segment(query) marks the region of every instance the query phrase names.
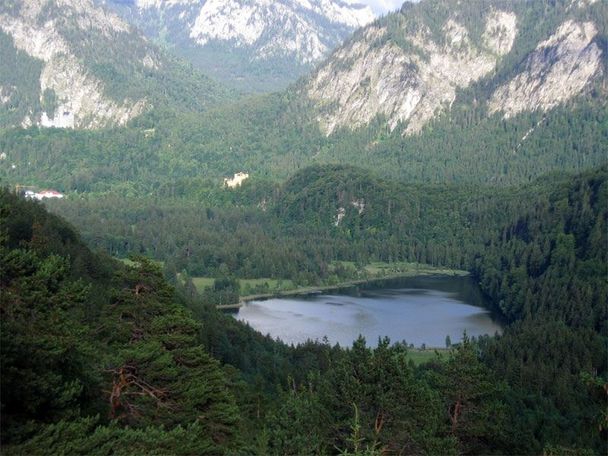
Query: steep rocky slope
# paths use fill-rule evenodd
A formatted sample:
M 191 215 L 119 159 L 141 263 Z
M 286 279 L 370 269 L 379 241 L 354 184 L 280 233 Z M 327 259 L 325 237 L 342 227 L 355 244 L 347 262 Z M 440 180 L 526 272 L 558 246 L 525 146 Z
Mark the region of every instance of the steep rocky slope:
M 307 71 L 322 59 L 356 29 L 369 23 L 375 18 L 371 9 L 353 1 L 333 0 L 96 0 L 112 8 L 129 21 L 141 28 L 149 37 L 173 47 L 176 52 L 185 56 L 205 72 L 218 78 L 225 79 L 245 90 L 277 90 Z
M 179 79 L 175 68 L 158 49 L 147 58 L 151 45 L 140 39 L 130 54 L 114 45 L 99 32 L 91 39 L 81 32 L 79 41 L 62 36 L 70 46 L 69 51 L 86 63 L 87 73 L 103 81 L 100 90 L 118 106 L 135 106 L 141 99 L 147 112 L 126 128 L 98 132 L 0 131 L 0 178 L 9 183 L 29 184 L 82 192 L 114 190 L 136 194 L 192 195 L 205 186 L 220 188 L 223 179 L 243 171 L 252 180 L 286 178 L 309 164 L 356 164 L 398 181 L 516 185 L 552 171 L 580 171 L 605 163 L 608 146 L 608 88 L 607 53 L 608 3 L 599 1 L 437 0 L 424 0 L 385 17 L 359 31 L 310 76 L 285 92 L 250 98 L 195 114 L 218 98 L 212 90 L 206 99 L 200 93 L 201 85 L 191 84 L 191 72 Z M 0 49 L 12 49 L 7 65 L 0 65 L 0 125 L 6 125 L 8 117 L 19 125 L 34 106 L 50 120 L 49 110 L 60 102 L 54 90 L 41 90 L 40 78 L 47 63 L 13 47 L 12 35 L 0 32 Z M 179 115 L 153 109 L 167 106 L 185 107 Z M 355 198 L 342 207 L 355 210 L 361 199 Z M 158 68 L 146 68 L 144 62 L 157 64 Z M 116 32 L 121 39 L 135 35 Z M 19 10 L 3 14 L 18 17 Z M 93 38 L 100 46 L 88 45 Z
M 76 128 L 95 128 L 120 125 L 161 103 L 173 104 L 182 109 L 200 110 L 224 96 L 223 90 L 151 45 L 128 24 L 115 14 L 97 7 L 89 0 L 21 0 L 0 3 L 0 48 L 4 69 L 0 71 L 0 125 L 21 126 L 39 125 L 45 127 Z M 185 100 L 183 91 L 191 95 L 190 100 Z
M 440 113 L 450 111 L 460 94 L 472 90 L 475 106 L 482 104 L 489 115 L 496 113 L 508 118 L 523 112 L 546 111 L 579 95 L 589 89 L 605 75 L 607 5 L 596 0 L 555 2 L 477 1 L 466 2 L 426 0 L 418 4 L 405 4 L 401 11 L 369 26 L 333 54 L 310 78 L 303 91 L 314 103 L 320 127 L 328 135 L 340 128 L 354 129 L 368 124 L 379 116 L 385 118 L 390 132 L 397 128 L 405 134 L 417 133 Z
M 496 89 L 489 102 L 490 112 L 502 111 L 505 117 L 510 117 L 523 111 L 534 110 L 541 110 L 545 111 L 578 95 L 596 78 L 600 77 L 604 70 L 601 59 L 606 59 L 598 39 L 598 28 L 593 21 L 582 22 L 569 19 L 562 23 L 548 39 L 538 44 L 536 48 L 525 60 L 519 73 L 507 82 Z

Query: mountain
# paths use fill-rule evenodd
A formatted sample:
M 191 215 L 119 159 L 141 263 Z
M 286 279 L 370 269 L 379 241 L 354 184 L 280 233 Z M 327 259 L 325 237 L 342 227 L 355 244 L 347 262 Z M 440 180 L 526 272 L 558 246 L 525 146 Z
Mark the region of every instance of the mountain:
M 85 0 L 4 0 L 0 6 L 0 181 L 0 400 L 2 455 L 77 454 L 100 456 L 131 454 L 172 455 L 273 454 L 516 454 L 579 455 L 605 454 L 608 432 L 606 413 L 608 310 L 608 121 L 607 46 L 608 6 L 602 1 L 425 0 L 363 28 L 314 72 L 284 92 L 221 103 L 232 95 L 151 44 L 117 16 Z M 346 349 L 319 340 L 289 347 L 216 310 L 216 305 L 237 302 L 246 295 L 298 288 L 306 292 L 356 282 L 355 294 L 372 297 L 363 281 L 390 273 L 418 274 L 425 267 L 467 269 L 501 322 L 502 333 L 463 341 L 445 350 L 410 350 L 406 343 L 379 339 L 371 349 L 362 336 Z M 18 189 L 41 185 L 66 192 L 62 200 L 30 201 Z M 227 188 L 221 179 L 241 171 L 249 174 L 241 187 Z M 76 128 L 37 128 L 46 124 Z M 350 312 L 356 326 L 362 315 Z M 46 210 L 63 214 L 69 223 Z
M 307 138 L 308 152 L 295 156 L 296 146 L 286 146 L 270 165 L 278 172 L 291 163 L 290 173 L 310 163 L 356 163 L 397 179 L 421 182 L 482 182 L 496 184 L 509 184 L 527 181 L 548 172 L 562 170 L 581 170 L 605 163 L 608 140 L 608 3 L 597 1 L 488 1 L 427 0 L 417 3 L 405 3 L 399 12 L 387 15 L 357 32 L 310 75 L 292 88 L 292 96 L 283 112 L 277 123 L 280 142 L 293 135 Z M 316 128 L 326 139 L 310 134 Z
M 143 30 L 148 37 L 171 48 L 178 54 L 187 58 L 197 67 L 209 75 L 246 91 L 265 91 L 281 89 L 307 72 L 356 29 L 371 22 L 375 18 L 370 8 L 350 1 L 338 0 L 96 0 L 113 9 L 123 17 Z
M 153 45 L 131 26 L 114 14 L 96 6 L 89 0 L 13 0 L 0 3 L 0 58 L 3 63 L 0 69 L 0 126 L 31 126 L 74 128 L 96 128 L 124 125 L 131 119 L 158 106 L 171 106 L 179 110 L 199 112 L 228 97 L 231 93 Z
M 321 128 L 328 135 L 341 128 L 354 129 L 368 125 L 379 116 L 386 120 L 389 131 L 396 129 L 406 135 L 418 134 L 427 125 L 442 114 L 455 112 L 464 105 L 486 117 L 497 116 L 506 120 L 528 112 L 546 112 L 581 95 L 591 93 L 599 87 L 606 94 L 606 45 L 608 18 L 606 3 L 594 0 L 542 1 L 535 2 L 505 1 L 498 2 L 426 0 L 417 4 L 406 3 L 398 13 L 390 15 L 367 27 L 334 53 L 308 80 L 303 91 L 314 103 Z
M 246 98 L 197 112 L 196 91 L 183 91 L 169 79 L 149 96 L 181 95 L 182 112 L 165 113 L 166 100 L 123 128 L 101 132 L 6 131 L 0 135 L 0 177 L 8 183 L 47 186 L 61 191 L 105 192 L 197 198 L 210 187 L 221 189 L 223 178 L 244 171 L 254 178 L 281 180 L 312 164 L 356 164 L 389 179 L 414 183 L 465 183 L 507 185 L 529 182 L 546 173 L 561 171 L 579 172 L 605 163 L 608 144 L 608 70 L 606 66 L 608 10 L 605 2 L 535 1 L 460 2 L 428 0 L 404 7 L 359 31 L 310 75 L 283 92 Z M 133 81 L 123 72 L 121 87 Z M 174 67 L 167 67 L 166 76 L 174 75 Z M 25 85 L 28 80 L 24 75 L 18 82 Z

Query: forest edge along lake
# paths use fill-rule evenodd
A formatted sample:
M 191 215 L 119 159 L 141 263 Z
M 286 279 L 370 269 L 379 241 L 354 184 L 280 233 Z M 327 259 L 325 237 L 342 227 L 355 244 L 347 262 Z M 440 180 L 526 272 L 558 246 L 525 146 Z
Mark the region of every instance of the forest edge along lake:
M 308 340 L 328 340 L 331 345 L 337 343 L 343 346 L 349 346 L 362 334 L 370 345 L 375 345 L 380 338 L 387 336 L 393 342 L 405 342 L 416 347 L 425 346 L 429 348 L 446 346 L 446 335 L 453 344 L 459 342 L 465 332 L 472 337 L 501 333 L 501 324 L 491 313 L 478 285 L 468 276 L 445 276 L 435 275 L 384 280 L 323 293 L 248 301 L 233 315 L 263 334 L 267 334 L 288 344 L 304 343 Z

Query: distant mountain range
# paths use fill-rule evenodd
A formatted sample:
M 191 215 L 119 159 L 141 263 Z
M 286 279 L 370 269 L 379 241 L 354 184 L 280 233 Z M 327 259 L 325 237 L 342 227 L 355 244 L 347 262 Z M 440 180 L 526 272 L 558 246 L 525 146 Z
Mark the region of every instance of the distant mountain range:
M 374 15 L 369 7 L 349 1 L 337 0 L 95 0 L 114 10 L 126 20 L 140 28 L 152 40 L 171 49 L 179 55 L 186 57 L 198 68 L 208 75 L 247 92 L 280 90 L 310 70 L 356 29 L 373 21 Z

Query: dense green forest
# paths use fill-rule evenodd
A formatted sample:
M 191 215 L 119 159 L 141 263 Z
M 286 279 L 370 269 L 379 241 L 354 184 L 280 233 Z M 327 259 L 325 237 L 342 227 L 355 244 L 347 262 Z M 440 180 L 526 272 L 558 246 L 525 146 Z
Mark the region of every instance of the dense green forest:
M 598 82 L 598 91 L 587 99 L 578 99 L 576 106 L 564 105 L 546 113 L 523 114 L 507 121 L 496 115 L 488 117 L 484 112 L 471 113 L 466 109 L 436 118 L 420 135 L 403 137 L 400 132 L 387 133 L 382 119 L 356 131 L 341 131 L 326 138 L 320 131 L 311 106 L 294 94 L 286 93 L 247 100 L 202 114 L 191 115 L 160 109 L 134 120 L 128 128 L 95 131 L 68 131 L 35 128 L 0 131 L 0 150 L 7 154 L 4 166 L 0 167 L 0 177 L 8 183 L 33 185 L 55 188 L 64 192 L 115 193 L 119 195 L 198 198 L 205 195 L 205 189 L 219 189 L 223 178 L 243 170 L 259 180 L 280 181 L 313 164 L 354 163 L 388 178 L 414 183 L 463 183 L 504 186 L 529 182 L 547 173 L 561 171 L 579 171 L 602 164 L 606 158 L 603 146 L 608 143 L 608 110 L 605 95 Z
M 407 184 L 382 178 L 360 168 L 334 165 L 308 167 L 280 185 L 251 179 L 235 190 L 209 189 L 196 203 L 187 198 L 131 198 L 113 195 L 102 196 L 88 195 L 47 203 L 49 208 L 65 217 L 78 227 L 89 245 L 123 258 L 134 252 L 165 262 L 167 273 L 186 271 L 189 275 L 218 277 L 225 271 L 238 278 L 271 278 L 291 279 L 303 284 L 320 284 L 337 272 L 330 265 L 338 261 L 354 262 L 361 265 L 374 261 L 406 261 L 468 269 L 472 263 L 473 256 L 498 229 L 510 222 L 512 217 L 532 207 L 534 201 L 544 199 L 555 181 L 568 182 L 569 175 L 558 174 L 516 188 L 504 189 L 472 186 Z
M 460 236 L 459 227 L 445 233 L 448 226 L 462 224 L 472 233 L 459 248 L 436 257 L 436 264 L 467 264 L 507 323 L 503 336 L 473 340 L 466 338 L 447 355 L 418 366 L 407 361 L 407 346 L 383 341 L 371 349 L 363 339 L 343 348 L 316 341 L 292 348 L 263 336 L 215 309 L 202 297 L 178 284 L 170 286 L 157 265 L 139 256 L 129 266 L 88 249 L 71 226 L 39 205 L 4 190 L 1 197 L 2 231 L 1 266 L 2 443 L 5 454 L 126 454 L 216 454 L 220 453 L 281 454 L 339 453 L 344 454 L 603 454 L 606 450 L 606 338 L 608 171 L 605 166 L 576 176 L 555 176 L 492 196 L 466 189 L 423 189 L 404 199 L 401 188 L 353 167 L 313 167 L 275 189 L 264 187 L 260 194 L 272 199 L 265 211 L 252 209 L 258 197 L 233 196 L 234 206 L 213 214 L 203 207 L 204 232 L 216 231 L 226 240 L 258 230 L 261 237 L 268 222 L 277 228 L 248 252 L 266 251 L 270 244 L 302 238 L 297 250 L 303 258 L 319 258 L 326 262 L 379 236 L 415 236 L 398 223 L 418 212 L 438 224 L 428 224 L 429 236 Z M 337 206 L 351 202 L 361 188 L 367 189 L 367 221 L 353 205 L 337 227 L 332 220 Z M 457 210 L 438 219 L 443 210 L 422 214 L 449 193 Z M 151 206 L 140 211 L 154 224 L 176 215 Z M 235 274 L 226 260 L 222 269 Z M 286 257 L 286 266 L 301 258 Z
M 540 454 L 547 456 L 608 454 L 608 60 L 576 98 L 545 111 L 527 111 L 508 118 L 488 110 L 489 95 L 519 72 L 531 52 L 566 20 L 592 21 L 598 26 L 593 43 L 604 56 L 608 53 L 608 9 L 604 1 L 578 8 L 569 0 L 499 1 L 519 19 L 514 47 L 487 77 L 459 90 L 449 109 L 439 110 L 418 134 L 404 134 L 405 124 L 391 131 L 381 116 L 360 129 L 340 128 L 327 137 L 319 126 L 319 106 L 308 98 L 305 78 L 284 92 L 243 99 L 144 39 L 136 30 L 95 32 L 81 26 L 88 12 L 57 1 L 41 11 L 38 20 L 56 19 L 57 31 L 88 74 L 102 81 L 104 95 L 114 100 L 146 98 L 150 109 L 120 128 L 73 130 L 16 127 L 28 115 L 34 120 L 58 107 L 57 93 L 40 90 L 44 63 L 19 50 L 11 36 L 0 30 L 0 347 L 0 444 L 3 455 L 82 454 L 100 455 L 286 454 L 397 455 Z M 309 289 L 367 280 L 372 264 L 467 270 L 504 328 L 501 335 L 468 338 L 417 363 L 405 342 L 355 340 L 348 348 L 315 340 L 292 347 L 262 334 L 217 309 L 217 304 L 238 303 L 249 280 L 248 293 L 268 291 L 264 280 Z M 380 38 L 417 53 L 403 35 L 424 26 L 440 45 L 448 16 L 465 25 L 473 42 L 479 42 L 488 2 L 425 0 L 375 22 L 388 31 Z M 20 193 L 27 186 L 64 191 L 62 200 L 30 201 Z M 242 170 L 251 176 L 238 188 L 226 188 L 222 179 Z M 21 14 L 20 1 L 0 5 L 6 18 Z
M 218 191 L 217 196 L 196 203 L 183 199 L 132 199 L 116 196 L 99 197 L 89 196 L 48 203 L 52 210 L 64 216 L 81 229 L 88 244 L 122 258 L 134 251 L 165 262 L 167 269 L 198 275 L 217 276 L 223 268 L 240 278 L 273 277 L 315 283 L 331 275 L 330 263 L 334 261 L 352 261 L 363 264 L 373 261 L 411 261 L 464 268 L 468 263 L 465 248 L 478 241 L 477 233 L 468 229 L 472 224 L 483 225 L 486 231 L 499 223 L 501 210 L 492 206 L 499 198 L 497 192 L 479 192 L 471 188 L 405 185 L 384 180 L 360 169 L 341 166 L 320 166 L 305 169 L 281 186 L 266 185 L 248 181 L 239 189 Z M 344 209 L 344 217 L 336 224 L 340 208 Z M 509 196 L 515 206 L 520 205 L 518 198 Z

